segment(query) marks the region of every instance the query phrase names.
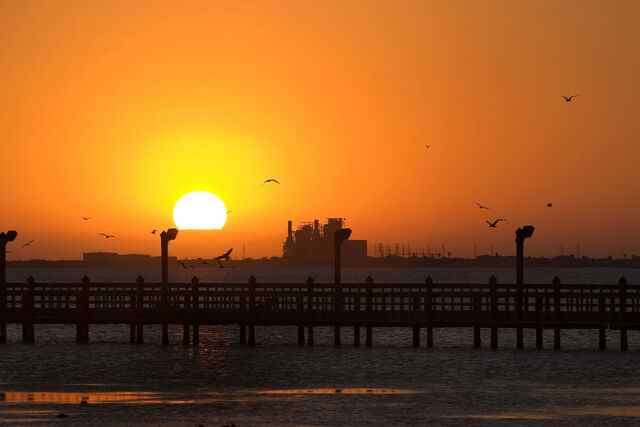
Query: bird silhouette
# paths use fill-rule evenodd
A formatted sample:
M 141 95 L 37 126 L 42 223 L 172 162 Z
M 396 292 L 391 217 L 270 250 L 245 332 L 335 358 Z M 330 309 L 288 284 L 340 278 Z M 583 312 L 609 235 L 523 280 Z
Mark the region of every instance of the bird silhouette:
M 116 238 L 116 236 L 114 235 L 103 233 L 98 233 L 99 235 L 104 237 L 105 239 L 109 239 Z
M 34 240 L 29 240 L 31 241 L 27 242 L 21 246 L 24 248 L 30 246 L 36 241 Z
M 230 256 L 233 250 L 233 247 L 226 251 L 226 252 L 219 256 L 214 258 L 214 260 L 224 260 L 226 261 L 230 260 Z
M 228 261 L 230 260 L 230 256 L 233 250 L 233 248 L 231 248 L 223 254 L 217 257 L 213 258 L 217 263 L 220 268 L 224 268 L 224 266 L 221 261 Z
M 264 181 L 264 184 L 271 183 L 280 184 L 280 183 L 277 179 L 273 178 L 269 178 Z
M 157 229 L 153 229 L 151 232 L 151 234 L 155 234 L 154 235 L 159 232 L 158 231 Z
M 487 206 L 485 206 L 478 202 L 475 202 L 476 206 L 480 209 L 490 210 L 488 209 L 491 209 Z
M 85 221 L 88 221 L 92 219 L 91 217 L 82 216 L 81 218 Z
M 427 150 L 431 148 L 431 145 L 426 144 L 425 146 Z
M 549 208 L 553 206 L 553 204 L 551 203 L 547 203 L 547 205 L 545 206 L 549 207 Z
M 501 218 L 497 218 L 499 219 L 496 219 L 492 222 L 487 220 L 486 222 L 490 229 L 491 228 L 497 228 L 498 223 L 502 221 L 506 221 L 506 219 Z
M 565 102 L 572 102 L 575 97 L 580 96 L 581 95 L 576 94 L 575 95 L 565 96 L 563 94 L 562 98 L 563 98 Z

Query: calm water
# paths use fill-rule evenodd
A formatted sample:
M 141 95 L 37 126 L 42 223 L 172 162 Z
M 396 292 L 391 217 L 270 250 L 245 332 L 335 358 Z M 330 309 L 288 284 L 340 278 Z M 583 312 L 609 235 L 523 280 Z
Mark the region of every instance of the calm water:
M 181 346 L 181 330 L 171 329 L 173 345 L 161 347 L 158 327 L 145 330 L 145 346 L 129 345 L 127 326 L 92 326 L 90 346 L 74 345 L 75 328 L 62 326 L 36 327 L 36 346 L 19 344 L 19 328 L 10 326 L 10 344 L 0 346 L 0 422 L 9 425 L 106 425 L 219 426 L 233 422 L 237 426 L 330 426 L 353 425 L 382 426 L 405 425 L 637 425 L 640 421 L 640 332 L 629 333 L 630 352 L 618 353 L 618 333 L 609 331 L 609 352 L 597 352 L 597 331 L 563 333 L 563 352 L 534 350 L 534 332 L 525 332 L 525 351 L 516 352 L 514 331 L 501 331 L 499 351 L 487 350 L 488 331 L 483 331 L 483 350 L 473 350 L 471 330 L 437 329 L 434 349 L 412 349 L 409 329 L 374 329 L 374 349 L 350 347 L 352 329 L 344 328 L 342 349 L 332 348 L 332 330 L 317 327 L 315 348 L 297 348 L 295 328 L 257 328 L 258 346 L 253 349 L 237 345 L 238 331 L 233 327 L 202 327 L 200 348 Z M 631 283 L 640 283 L 637 270 L 595 272 L 562 270 L 567 283 L 583 281 L 612 284 L 623 272 Z M 488 271 L 429 271 L 438 280 L 459 281 L 485 281 Z M 374 272 L 390 281 L 409 281 L 422 275 L 420 271 Z M 557 272 L 530 270 L 546 283 Z M 552 348 L 552 334 L 545 334 L 545 348 Z M 502 281 L 509 281 L 508 271 L 498 272 Z M 61 411 L 70 417 L 63 419 L 55 418 Z

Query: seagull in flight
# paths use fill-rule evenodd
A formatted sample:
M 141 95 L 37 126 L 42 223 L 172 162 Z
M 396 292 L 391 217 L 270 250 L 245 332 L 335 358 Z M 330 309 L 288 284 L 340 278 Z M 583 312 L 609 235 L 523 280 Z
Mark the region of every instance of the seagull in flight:
M 553 204 L 549 202 L 546 206 L 549 208 L 553 207 Z
M 92 219 L 91 217 L 82 216 L 81 218 L 85 221 L 88 221 Z
M 483 209 L 487 210 L 491 209 L 487 206 L 485 206 L 478 202 L 475 202 L 475 204 L 479 209 Z
M 24 248 L 30 246 L 36 241 L 34 240 L 29 240 L 31 241 L 27 242 L 21 246 Z
M 265 184 L 270 183 L 280 184 L 280 183 L 277 179 L 273 178 L 268 178 L 270 179 L 266 179 L 263 183 Z
M 574 94 L 576 95 L 564 96 L 563 94 L 562 99 L 563 97 L 564 101 L 568 103 L 573 101 L 575 97 L 580 96 L 579 94 Z
M 106 239 L 116 238 L 116 236 L 111 234 L 101 233 L 99 233 L 99 235 L 104 237 Z
M 498 223 L 502 221 L 506 221 L 506 219 L 500 218 L 499 218 L 491 222 L 487 220 L 486 222 L 489 228 L 497 228 Z
M 425 147 L 427 150 L 431 148 L 431 145 L 427 144 L 425 144 Z
M 223 264 L 221 262 L 222 260 L 227 261 L 231 260 L 230 259 L 230 256 L 233 250 L 233 248 L 231 248 L 223 254 L 219 256 L 214 258 L 215 262 L 216 260 L 220 268 L 224 268 Z

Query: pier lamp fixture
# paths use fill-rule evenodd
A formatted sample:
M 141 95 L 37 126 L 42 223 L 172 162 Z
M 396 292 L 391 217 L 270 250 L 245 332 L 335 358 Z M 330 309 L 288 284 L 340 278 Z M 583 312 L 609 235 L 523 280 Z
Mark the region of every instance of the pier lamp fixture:
M 178 229 L 172 228 L 164 231 L 160 234 L 161 242 L 161 251 L 162 273 L 162 283 L 166 285 L 168 282 L 168 248 L 169 242 L 175 240 L 178 234 Z
M 163 287 L 162 292 L 162 306 L 166 308 L 168 300 L 168 284 L 169 280 L 168 265 L 168 250 L 169 242 L 175 240 L 178 234 L 178 230 L 174 228 L 171 228 L 160 233 L 161 242 L 161 251 L 162 283 Z M 169 342 L 168 329 L 168 323 L 162 323 L 162 344 L 166 346 Z
M 352 230 L 348 228 L 344 228 L 336 231 L 334 235 L 334 267 L 334 276 L 335 284 L 337 285 L 341 283 L 341 247 L 343 242 L 349 239 L 350 235 L 351 237 Z
M 527 238 L 531 238 L 533 235 L 536 228 L 531 225 L 526 225 L 516 230 L 516 240 L 515 238 L 516 246 L 516 283 L 519 285 L 523 285 L 524 281 L 524 243 Z
M 18 233 L 12 230 L 10 231 L 0 233 L 0 285 L 4 285 L 6 281 L 6 248 L 7 244 L 14 241 L 17 237 Z

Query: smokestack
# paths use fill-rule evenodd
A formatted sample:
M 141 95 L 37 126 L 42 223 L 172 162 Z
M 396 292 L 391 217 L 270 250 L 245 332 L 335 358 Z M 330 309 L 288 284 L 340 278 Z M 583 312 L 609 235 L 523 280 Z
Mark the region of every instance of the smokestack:
M 288 239 L 291 240 L 292 238 L 292 222 L 290 219 L 288 222 Z

